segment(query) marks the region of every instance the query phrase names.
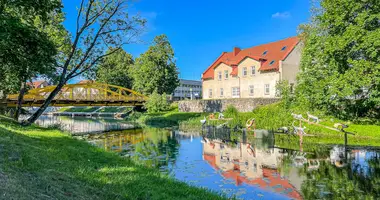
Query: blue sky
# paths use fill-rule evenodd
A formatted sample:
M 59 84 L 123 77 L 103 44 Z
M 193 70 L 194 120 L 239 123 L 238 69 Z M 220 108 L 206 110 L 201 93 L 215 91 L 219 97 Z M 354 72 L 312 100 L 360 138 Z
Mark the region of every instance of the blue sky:
M 286 38 L 297 34 L 297 29 L 298 25 L 307 21 L 309 17 L 309 0 L 236 0 L 232 1 L 222 0 L 194 0 L 190 1 L 174 0 L 166 0 L 162 1 L 152 0 L 140 0 L 132 4 L 130 9 L 132 13 L 140 12 L 142 16 L 148 20 L 147 32 L 141 37 L 147 44 L 130 45 L 125 47 L 125 50 L 136 57 L 148 49 L 149 44 L 156 35 L 163 34 L 167 35 L 174 49 L 177 60 L 177 65 L 180 71 L 180 78 L 199 80 L 203 71 L 224 51 L 232 51 L 233 47 L 247 48 L 256 45 Z M 70 32 L 75 32 L 76 8 L 79 4 L 80 0 L 63 0 L 66 19 L 65 26 Z

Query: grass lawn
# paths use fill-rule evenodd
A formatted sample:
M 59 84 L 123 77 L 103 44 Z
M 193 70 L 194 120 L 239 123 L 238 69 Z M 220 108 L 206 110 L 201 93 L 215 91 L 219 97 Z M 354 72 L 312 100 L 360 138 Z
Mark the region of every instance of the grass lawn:
M 193 119 L 197 119 L 203 114 L 197 113 L 181 113 L 177 111 L 171 111 L 167 112 L 158 113 L 150 114 L 145 114 L 139 117 L 137 120 L 138 123 L 144 125 L 161 128 L 169 127 L 178 126 L 181 122 Z
M 226 118 L 231 118 L 234 120 L 226 121 L 224 120 L 208 121 L 208 125 L 218 125 L 227 122 L 232 127 L 237 126 L 245 127 L 245 124 L 248 119 L 255 118 L 257 127 L 257 129 L 277 130 L 280 127 L 286 126 L 290 128 L 295 120 L 290 114 L 293 113 L 301 114 L 307 119 L 306 111 L 296 108 L 285 109 L 280 103 L 277 103 L 260 107 L 251 112 L 242 113 L 225 111 L 224 114 Z M 194 131 L 201 131 L 201 125 L 200 120 L 208 117 L 211 113 L 182 113 L 172 109 L 171 111 L 153 114 L 142 114 L 137 120 L 138 123 L 156 127 L 164 127 L 179 126 L 181 130 Z M 313 114 L 319 116 L 321 120 L 320 124 L 332 128 L 335 123 L 344 123 L 349 125 L 346 131 L 354 133 L 355 136 L 349 135 L 348 138 L 349 144 L 354 145 L 359 145 L 380 146 L 380 125 L 356 124 L 353 122 L 340 120 L 331 116 L 327 116 L 320 112 L 313 112 Z M 344 144 L 344 134 L 336 131 L 311 124 L 303 123 L 306 128 L 305 130 L 307 134 L 315 135 L 315 137 L 305 137 L 303 142 L 330 144 Z M 299 121 L 294 123 L 299 126 Z M 283 139 L 283 136 L 279 136 L 279 139 Z
M 59 112 L 93 112 L 97 110 L 98 109 L 100 108 L 98 107 L 65 107 L 61 109 L 60 108 Z
M 139 166 L 128 159 L 121 157 L 114 153 L 103 151 L 85 142 L 74 139 L 57 130 L 40 128 L 35 126 L 27 127 L 21 127 L 10 119 L 0 116 L 0 193 L 1 199 L 197 199 L 223 199 L 221 197 L 204 189 L 196 188 L 175 180 L 165 175 L 160 174 L 157 170 Z

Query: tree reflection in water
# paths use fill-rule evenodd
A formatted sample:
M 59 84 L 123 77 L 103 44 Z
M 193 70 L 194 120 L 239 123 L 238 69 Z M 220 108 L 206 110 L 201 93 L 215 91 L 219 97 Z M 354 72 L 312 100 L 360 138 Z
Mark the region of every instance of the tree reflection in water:
M 158 168 L 163 172 L 181 175 L 189 170 L 194 171 L 192 179 L 198 181 L 201 186 L 213 187 L 214 181 L 205 179 L 197 169 L 203 162 L 207 168 L 201 168 L 209 173 L 216 172 L 218 180 L 228 180 L 234 183 L 234 188 L 248 188 L 246 198 L 255 197 L 257 191 L 268 191 L 272 194 L 276 193 L 288 198 L 299 199 L 380 199 L 380 150 L 369 150 L 339 146 L 324 146 L 310 143 L 301 145 L 290 143 L 284 140 L 275 141 L 269 134 L 262 139 L 254 139 L 253 134 L 227 129 L 219 129 L 206 127 L 200 136 L 161 129 L 150 128 L 142 130 L 112 132 L 102 135 L 97 135 L 88 137 L 89 142 L 107 150 L 116 151 L 142 165 Z M 201 153 L 203 160 L 196 157 L 192 160 L 187 158 L 197 153 Z M 180 153 L 182 157 L 178 157 L 181 143 L 188 148 Z M 198 142 L 182 143 L 191 137 Z
M 118 131 L 114 131 L 99 135 L 91 135 L 86 139 L 91 143 L 106 150 L 118 152 L 122 155 L 129 157 L 135 162 L 142 165 L 156 168 L 160 168 L 174 163 L 178 154 L 179 143 L 174 134 L 170 130 L 151 128 L 146 129 L 130 130 Z
M 178 155 L 179 143 L 172 132 L 164 129 L 150 128 L 148 129 L 144 129 L 143 134 L 147 137 L 141 142 L 137 143 L 134 147 L 134 153 L 130 156 L 135 162 L 147 166 L 159 168 L 170 165 L 174 164 L 177 156 Z
M 342 166 L 339 164 L 333 163 L 326 161 L 321 162 L 318 170 L 308 171 L 306 167 L 302 169 L 302 173 L 306 174 L 307 180 L 302 185 L 302 192 L 306 199 L 380 199 L 380 152 L 370 152 L 355 150 L 350 150 L 348 154 L 352 157 L 347 159 L 347 165 Z
M 281 142 L 274 144 L 272 139 L 258 140 L 248 136 L 244 133 L 237 133 L 230 130 L 213 129 L 207 128 L 203 135 L 204 137 L 204 158 L 214 169 L 222 171 L 222 176 L 236 181 L 236 184 L 250 184 L 275 191 L 296 199 L 380 199 L 380 151 L 352 148 L 345 146 L 326 146 L 319 144 L 314 144 L 294 145 L 292 149 L 281 148 L 282 144 Z M 247 154 L 244 149 L 248 146 L 254 154 Z M 280 176 L 282 181 L 276 180 L 275 176 Z M 288 147 L 288 144 L 283 145 Z

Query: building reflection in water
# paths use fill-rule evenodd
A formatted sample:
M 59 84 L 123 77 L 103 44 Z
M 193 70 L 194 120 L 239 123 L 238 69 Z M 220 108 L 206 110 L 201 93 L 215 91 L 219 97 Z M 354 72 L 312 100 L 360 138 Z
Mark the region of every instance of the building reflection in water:
M 224 192 L 229 196 L 248 199 L 262 198 L 267 199 L 332 199 L 349 194 L 357 199 L 364 195 L 368 197 L 379 197 L 376 186 L 371 183 L 380 180 L 380 150 L 369 151 L 341 146 L 322 146 L 318 144 L 309 144 L 301 146 L 286 144 L 287 140 L 274 142 L 273 138 L 256 139 L 242 132 L 234 132 L 229 129 L 209 129 L 202 133 L 188 133 L 184 132 L 150 128 L 150 129 L 114 131 L 103 134 L 95 134 L 79 136 L 92 144 L 106 150 L 118 152 L 123 156 L 129 157 L 138 164 L 156 168 L 182 181 L 190 181 L 197 186 L 206 187 L 219 192 Z M 357 193 L 353 193 L 350 189 L 353 184 Z M 261 193 L 265 194 L 265 197 L 256 196 Z
M 246 184 L 259 187 L 263 189 L 275 191 L 277 193 L 283 194 L 291 198 L 297 199 L 301 199 L 302 197 L 299 191 L 303 179 L 298 176 L 293 176 L 285 177 L 281 176 L 278 170 L 278 166 L 284 155 L 281 149 L 273 148 L 267 149 L 261 148 L 257 148 L 257 145 L 252 144 L 245 142 L 236 142 L 234 145 L 228 144 L 219 139 L 210 139 L 205 137 L 203 140 L 203 159 L 209 163 L 215 170 L 220 170 L 223 177 L 225 178 L 234 180 L 237 185 Z

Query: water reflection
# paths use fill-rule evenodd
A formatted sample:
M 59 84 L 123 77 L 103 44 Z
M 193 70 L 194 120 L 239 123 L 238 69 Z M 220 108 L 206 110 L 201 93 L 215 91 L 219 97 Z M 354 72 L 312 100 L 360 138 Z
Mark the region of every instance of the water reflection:
M 102 134 L 82 134 L 78 139 L 83 139 L 94 145 L 109 151 L 119 152 L 121 156 L 129 157 L 139 164 L 155 168 L 177 179 L 193 185 L 206 188 L 242 199 L 376 199 L 380 199 L 380 150 L 337 145 L 325 146 L 318 144 L 289 145 L 286 141 L 275 141 L 271 134 L 263 133 L 263 139 L 254 139 L 250 133 L 237 132 L 227 129 L 206 128 L 200 133 L 190 133 L 161 129 L 118 130 L 119 126 L 123 128 L 125 124 L 121 123 L 111 128 L 118 129 Z M 88 122 L 90 127 L 93 121 L 95 125 L 87 130 L 99 130 L 95 124 L 104 120 L 84 118 Z M 80 124 L 84 121 L 73 119 L 75 124 Z M 87 132 L 84 125 L 81 132 Z M 107 121 L 111 124 L 119 122 Z
M 35 122 L 40 126 L 45 127 L 58 126 L 62 130 L 67 131 L 75 135 L 77 134 L 96 133 L 105 132 L 113 130 L 118 130 L 133 129 L 134 125 L 125 121 L 112 118 L 106 118 L 84 117 L 79 117 L 57 116 L 51 116 L 43 115 Z

